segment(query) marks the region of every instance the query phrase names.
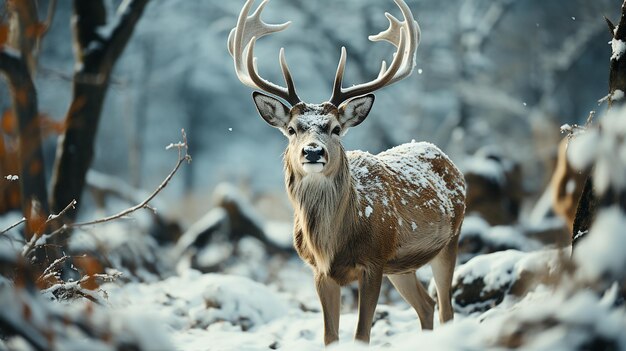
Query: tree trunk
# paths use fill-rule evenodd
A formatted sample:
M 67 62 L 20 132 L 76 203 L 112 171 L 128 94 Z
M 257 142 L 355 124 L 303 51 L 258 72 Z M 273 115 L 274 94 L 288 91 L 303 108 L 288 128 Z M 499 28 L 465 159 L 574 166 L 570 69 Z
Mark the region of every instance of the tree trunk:
M 74 74 L 72 101 L 66 119 L 66 130 L 59 140 L 56 161 L 53 173 L 51 207 L 52 211 L 58 212 L 73 200 L 77 200 L 80 207 L 87 171 L 91 165 L 94 155 L 95 138 L 108 85 L 113 67 L 127 43 L 146 5 L 149 0 L 137 0 L 131 1 L 125 11 L 121 11 L 119 22 L 107 39 L 98 34 L 98 28 L 106 24 L 106 10 L 102 0 L 73 0 L 74 14 L 74 36 L 76 51 L 76 58 L 79 68 Z M 75 221 L 77 210 L 67 214 L 66 222 Z
M 36 91 L 29 72 L 27 64 L 21 56 L 14 55 L 4 50 L 0 50 L 0 70 L 8 79 L 11 93 L 13 110 L 18 122 L 17 131 L 19 138 L 19 175 L 22 211 L 26 220 L 26 239 L 29 240 L 34 235 L 40 235 L 45 229 L 45 222 L 49 213 L 48 207 L 41 134 Z M 44 262 L 46 257 L 54 260 L 55 250 L 47 247 L 44 251 L 39 251 L 36 256 L 38 262 Z

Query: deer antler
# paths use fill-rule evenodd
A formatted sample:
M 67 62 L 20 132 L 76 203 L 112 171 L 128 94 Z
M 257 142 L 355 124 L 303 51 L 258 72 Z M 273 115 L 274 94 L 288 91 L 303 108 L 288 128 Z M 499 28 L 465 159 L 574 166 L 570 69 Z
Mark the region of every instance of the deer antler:
M 349 88 L 342 88 L 343 75 L 345 70 L 346 58 L 346 51 L 344 46 L 341 50 L 341 55 L 334 82 L 332 95 L 329 102 L 336 106 L 353 97 L 363 95 L 374 91 L 403 79 L 410 75 L 415 64 L 415 53 L 420 41 L 420 29 L 409 8 L 403 0 L 394 0 L 400 9 L 405 20 L 401 22 L 389 13 L 384 13 L 389 21 L 389 28 L 381 33 L 367 37 L 371 41 L 387 41 L 397 48 L 391 65 L 387 68 L 386 62 L 382 60 L 381 69 L 377 78 L 369 82 L 353 86 Z
M 264 0 L 252 15 L 247 16 L 255 0 L 248 0 L 243 7 L 238 18 L 237 25 L 231 31 L 228 38 L 228 49 L 231 56 L 233 56 L 236 73 L 240 81 L 244 84 L 255 89 L 259 89 L 284 99 L 293 106 L 301 101 L 296 93 L 292 78 L 287 65 L 283 47 L 280 51 L 279 58 L 281 69 L 287 85 L 286 88 L 273 83 L 262 78 L 258 73 L 256 62 L 256 58 L 253 53 L 256 40 L 266 35 L 284 30 L 290 25 L 291 21 L 281 24 L 269 24 L 262 21 L 260 17 L 262 12 L 269 0 Z M 244 55 L 247 59 L 244 65 Z

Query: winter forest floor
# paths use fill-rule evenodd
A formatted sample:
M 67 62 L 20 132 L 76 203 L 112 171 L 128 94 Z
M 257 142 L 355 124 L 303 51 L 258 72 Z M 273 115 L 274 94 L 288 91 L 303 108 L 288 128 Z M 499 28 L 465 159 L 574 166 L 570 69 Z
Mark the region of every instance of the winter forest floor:
M 88 231 L 78 231 L 69 246 L 77 251 L 99 250 L 111 263 L 105 272 L 118 278 L 91 291 L 65 282 L 33 295 L 12 287 L 13 283 L 6 280 L 0 281 L 0 300 L 7 308 L 3 313 L 8 320 L 27 319 L 17 300 L 30 307 L 35 327 L 27 332 L 35 339 L 39 329 L 51 328 L 56 336 L 55 344 L 58 350 L 99 350 L 122 349 L 131 345 L 143 350 L 323 350 L 323 323 L 311 271 L 295 254 L 269 254 L 262 242 L 255 238 L 245 237 L 232 244 L 217 232 L 201 245 L 199 238 L 208 232 L 188 230 L 175 245 L 161 245 L 134 225 L 123 221 L 100 225 Z M 519 226 L 489 226 L 480 217 L 468 216 L 460 242 L 480 243 L 480 249 L 497 252 L 479 254 L 467 252 L 460 254 L 453 285 L 454 321 L 441 326 L 435 317 L 435 331 L 422 331 L 416 314 L 386 280 L 383 286 L 372 329 L 370 349 L 413 350 L 417 347 L 429 350 L 473 350 L 518 348 L 538 350 L 607 350 L 626 349 L 626 316 L 616 286 L 601 295 L 590 289 L 578 289 L 562 269 L 562 261 L 570 256 L 570 249 L 552 249 L 524 236 Z M 340 350 L 366 349 L 352 341 L 356 323 L 356 286 L 342 287 L 342 310 L 340 326 L 340 343 L 330 348 Z M 290 239 L 289 226 L 258 223 L 276 243 L 287 246 Z M 31 350 L 23 335 L 0 340 L 0 349 Z M 418 276 L 434 297 L 430 268 L 426 266 L 418 271 Z M 58 323 L 58 314 L 65 320 L 79 320 L 92 327 L 75 330 Z M 208 213 L 203 228 L 214 228 L 221 218 L 218 210 Z M 238 203 L 250 217 L 258 221 L 260 216 L 246 203 Z M 231 198 L 244 201 L 240 195 L 232 194 Z M 553 220 L 543 226 L 554 226 Z

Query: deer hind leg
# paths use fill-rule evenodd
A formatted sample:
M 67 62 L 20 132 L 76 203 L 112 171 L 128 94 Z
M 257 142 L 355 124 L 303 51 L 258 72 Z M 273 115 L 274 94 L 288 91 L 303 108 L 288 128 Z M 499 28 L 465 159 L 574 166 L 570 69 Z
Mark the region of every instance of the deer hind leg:
M 373 317 L 379 296 L 382 280 L 383 272 L 382 267 L 374 267 L 363 271 L 359 279 L 358 315 L 357 330 L 356 328 L 355 339 L 367 343 L 369 343 Z
M 340 285 L 328 276 L 317 274 L 315 277 L 315 283 L 317 291 L 322 307 L 324 323 L 324 343 L 327 345 L 338 340 L 338 336 L 340 313 Z
M 433 324 L 434 308 L 435 302 L 428 294 L 421 282 L 418 281 L 414 272 L 394 275 L 388 275 L 388 278 L 404 299 L 408 303 L 414 308 L 418 315 L 422 329 L 433 329 Z
M 431 266 L 437 291 L 439 311 L 439 317 L 440 323 L 443 323 L 453 319 L 453 311 L 451 303 L 451 285 L 456 261 L 458 240 L 458 235 L 455 235 L 451 240 L 431 262 Z

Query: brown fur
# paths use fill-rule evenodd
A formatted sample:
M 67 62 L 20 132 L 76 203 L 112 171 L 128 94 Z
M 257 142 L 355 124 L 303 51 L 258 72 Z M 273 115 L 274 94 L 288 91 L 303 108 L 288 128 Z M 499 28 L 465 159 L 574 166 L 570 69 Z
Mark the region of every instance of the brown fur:
M 579 171 L 572 168 L 567 159 L 567 151 L 570 138 L 566 137 L 559 143 L 556 166 L 551 180 L 552 192 L 552 201 L 554 212 L 564 220 L 568 229 L 568 233 L 571 233 L 578 203 L 582 192 L 585 181 L 589 172 L 587 170 L 583 171 Z M 571 236 L 567 235 L 562 240 L 568 245 L 571 241 Z

